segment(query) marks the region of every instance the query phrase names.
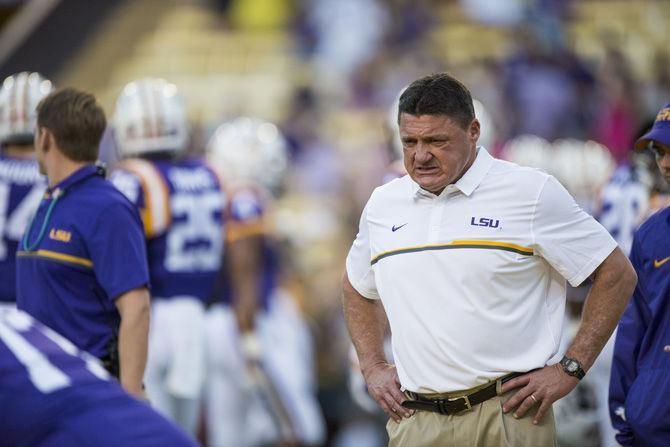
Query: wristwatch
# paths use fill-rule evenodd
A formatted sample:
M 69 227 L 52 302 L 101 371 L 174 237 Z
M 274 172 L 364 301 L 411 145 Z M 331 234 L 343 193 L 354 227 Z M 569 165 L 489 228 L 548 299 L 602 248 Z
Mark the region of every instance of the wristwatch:
M 581 363 L 578 360 L 564 356 L 559 363 L 562 367 L 565 373 L 571 376 L 575 377 L 580 380 L 585 376 L 585 372 L 582 367 Z

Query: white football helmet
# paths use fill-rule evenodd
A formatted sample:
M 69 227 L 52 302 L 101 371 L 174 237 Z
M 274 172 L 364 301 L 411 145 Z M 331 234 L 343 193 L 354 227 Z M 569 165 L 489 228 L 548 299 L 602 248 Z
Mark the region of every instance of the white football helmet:
M 551 172 L 578 201 L 585 202 L 594 200 L 601 189 L 606 183 L 616 166 L 616 162 L 607 148 L 593 141 L 584 141 L 573 139 L 561 139 L 554 142 L 553 147 L 553 166 Z
M 41 99 L 50 93 L 53 87 L 51 82 L 35 72 L 22 72 L 5 78 L 0 91 L 0 142 L 7 143 L 32 144 L 33 136 L 36 124 L 37 114 L 35 109 Z
M 473 99 L 473 104 L 475 116 L 480 123 L 480 135 L 477 143 L 490 151 L 492 150 L 496 139 L 497 130 L 496 130 L 492 115 L 480 100 Z
M 121 157 L 127 157 L 136 156 L 159 152 L 167 152 L 180 153 L 186 150 L 188 139 L 188 124 L 185 106 L 176 86 L 163 79 L 146 78 L 131 82 L 125 86 L 117 101 L 113 121 L 114 132 Z
M 551 144 L 538 136 L 530 135 L 521 135 L 509 141 L 504 147 L 504 158 L 520 165 L 541 169 L 557 178 L 583 208 L 588 212 L 593 212 L 595 202 L 601 188 L 607 181 L 616 166 L 615 162 L 607 148 L 593 141 L 584 141 L 573 139 L 560 139 Z
M 286 170 L 288 166 L 288 149 L 286 141 L 283 135 L 275 124 L 260 119 L 247 117 L 241 117 L 223 124 L 216 129 L 207 146 L 208 160 L 233 184 L 256 184 L 264 187 L 271 191 L 277 191 L 282 182 Z

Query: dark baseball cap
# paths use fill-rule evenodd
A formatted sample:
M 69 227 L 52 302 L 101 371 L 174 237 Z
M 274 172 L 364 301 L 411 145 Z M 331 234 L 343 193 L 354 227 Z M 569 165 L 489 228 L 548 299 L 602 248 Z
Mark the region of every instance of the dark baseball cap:
M 666 145 L 670 145 L 670 103 L 668 103 L 659 111 L 653 124 L 650 130 L 637 140 L 634 146 L 636 150 L 643 150 L 648 146 L 650 142 L 655 141 Z

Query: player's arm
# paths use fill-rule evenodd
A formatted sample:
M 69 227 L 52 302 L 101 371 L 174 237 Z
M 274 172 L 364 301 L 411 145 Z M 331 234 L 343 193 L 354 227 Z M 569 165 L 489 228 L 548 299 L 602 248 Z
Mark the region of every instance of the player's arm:
M 224 213 L 226 248 L 223 261 L 224 275 L 230 282 L 232 291 L 233 307 L 240 333 L 243 338 L 243 348 L 251 344 L 246 341 L 253 341 L 254 323 L 256 312 L 260 304 L 262 291 L 260 277 L 262 273 L 263 251 L 266 235 L 266 211 L 264 205 L 257 194 L 252 190 L 240 189 L 230 193 L 230 200 Z
M 137 397 L 142 397 L 143 393 L 142 386 L 142 381 L 146 364 L 150 315 L 150 297 L 149 292 L 144 286 L 129 291 L 116 298 L 115 303 L 121 317 L 118 342 L 120 371 L 120 383 L 127 392 Z
M 246 334 L 254 331 L 254 321 L 260 300 L 260 284 L 259 277 L 261 270 L 261 255 L 264 235 L 259 234 L 253 234 L 230 241 L 224 257 L 224 266 L 228 271 L 226 277 L 230 279 L 233 292 L 233 307 L 238 325 L 241 334 Z

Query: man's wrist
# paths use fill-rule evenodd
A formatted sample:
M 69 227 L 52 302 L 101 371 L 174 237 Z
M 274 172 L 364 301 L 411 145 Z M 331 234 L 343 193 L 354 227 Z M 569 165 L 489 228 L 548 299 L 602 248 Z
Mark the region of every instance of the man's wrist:
M 583 368 L 582 363 L 578 360 L 576 358 L 565 355 L 559 363 L 560 366 L 565 373 L 580 380 L 584 377 L 586 372 Z
M 378 367 L 387 365 L 389 364 L 387 360 L 385 359 L 379 359 L 377 360 L 365 363 L 365 364 L 361 363 L 361 372 L 365 378 L 372 371 Z

